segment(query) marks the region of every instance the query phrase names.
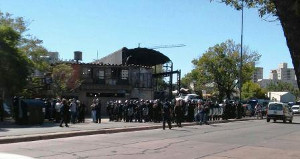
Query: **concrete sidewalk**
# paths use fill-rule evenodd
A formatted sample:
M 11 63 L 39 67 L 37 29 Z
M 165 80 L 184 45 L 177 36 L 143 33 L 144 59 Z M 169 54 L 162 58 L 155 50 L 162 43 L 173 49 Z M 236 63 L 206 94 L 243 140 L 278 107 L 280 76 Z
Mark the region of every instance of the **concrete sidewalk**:
M 117 133 L 122 132 L 139 131 L 144 130 L 157 129 L 162 128 L 162 123 L 156 123 L 150 122 L 146 123 L 130 122 L 132 123 L 120 122 L 109 122 L 108 119 L 102 119 L 102 124 L 93 123 L 90 119 L 86 119 L 86 122 L 84 123 L 69 124 L 70 127 L 59 127 L 58 123 L 49 122 L 47 121 L 41 125 L 17 125 L 12 121 L 0 122 L 0 144 L 20 142 L 41 140 L 50 139 L 69 137 L 78 136 L 100 134 Z M 213 121 L 208 122 L 211 124 L 238 121 L 252 120 L 256 118 L 247 117 L 248 118 Z M 194 122 L 189 123 L 183 123 L 182 126 L 187 126 L 198 125 Z

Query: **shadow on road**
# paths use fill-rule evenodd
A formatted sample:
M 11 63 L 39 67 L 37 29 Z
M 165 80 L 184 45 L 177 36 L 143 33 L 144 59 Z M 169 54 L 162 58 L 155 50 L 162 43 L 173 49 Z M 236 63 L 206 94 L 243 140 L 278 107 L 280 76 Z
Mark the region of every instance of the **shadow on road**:
M 281 122 L 279 122 L 275 121 L 277 122 L 273 122 L 271 123 L 280 124 L 285 124 L 296 125 L 300 125 L 300 123 L 292 122 L 293 123 L 285 122 L 287 123 Z

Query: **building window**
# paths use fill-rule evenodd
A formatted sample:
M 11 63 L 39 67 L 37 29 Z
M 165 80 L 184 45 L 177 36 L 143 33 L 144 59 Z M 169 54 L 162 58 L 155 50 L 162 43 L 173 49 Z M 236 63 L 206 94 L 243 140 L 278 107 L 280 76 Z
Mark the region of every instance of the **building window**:
M 85 68 L 87 67 L 83 68 L 82 72 L 82 76 L 85 78 L 87 78 L 91 76 L 91 68 Z
M 124 80 L 128 80 L 129 75 L 128 74 L 128 70 L 122 70 L 121 75 L 121 79 Z
M 105 71 L 103 70 L 99 70 L 98 73 L 98 79 L 102 79 L 100 80 L 105 79 Z

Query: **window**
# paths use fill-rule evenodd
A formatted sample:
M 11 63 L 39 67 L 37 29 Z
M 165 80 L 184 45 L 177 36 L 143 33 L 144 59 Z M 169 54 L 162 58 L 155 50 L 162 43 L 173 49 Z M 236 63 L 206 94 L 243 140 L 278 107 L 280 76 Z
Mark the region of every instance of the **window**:
M 122 70 L 121 75 L 121 79 L 124 80 L 128 80 L 129 75 L 128 74 L 128 70 Z
M 87 78 L 91 76 L 91 68 L 88 68 L 84 67 L 82 71 L 82 76 L 85 78 Z
M 284 107 L 280 104 L 270 104 L 269 106 L 269 110 L 283 110 L 283 108 L 281 107 Z
M 103 70 L 99 70 L 98 73 L 98 79 L 105 79 L 105 71 Z

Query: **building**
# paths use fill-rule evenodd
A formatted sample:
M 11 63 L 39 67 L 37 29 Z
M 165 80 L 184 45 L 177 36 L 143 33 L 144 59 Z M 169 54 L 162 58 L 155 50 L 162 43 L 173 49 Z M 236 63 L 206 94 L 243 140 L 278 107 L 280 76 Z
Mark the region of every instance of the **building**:
M 48 56 L 49 58 L 48 59 L 49 63 L 53 64 L 54 63 L 59 62 L 59 53 L 57 52 L 48 52 Z
M 272 70 L 270 73 L 270 79 L 286 80 L 287 81 L 292 80 L 290 81 L 295 80 L 296 80 L 295 72 L 294 68 L 288 68 L 287 65 L 288 67 L 287 63 L 281 63 L 280 65 L 279 63 L 279 68 L 275 70 Z
M 72 79 L 74 79 L 73 84 L 77 80 L 81 80 L 81 85 L 75 92 L 64 94 L 64 97 L 69 98 L 77 98 L 87 106 L 91 105 L 94 98 L 98 98 L 101 100 L 103 112 L 105 112 L 105 106 L 108 101 L 113 101 L 120 100 L 123 102 L 130 99 L 153 99 L 153 83 L 152 76 L 153 70 L 151 67 L 141 66 L 133 66 L 117 65 L 95 64 L 72 63 L 71 65 L 74 70 L 74 74 Z
M 294 95 L 288 92 L 268 92 L 268 96 L 270 100 L 271 101 L 278 102 L 282 102 L 286 103 L 291 102 L 295 102 L 296 98 Z
M 85 63 L 68 63 L 74 68 L 73 80 L 69 84 L 76 83 L 75 81 L 81 81 L 81 86 L 71 93 L 64 94 L 64 97 L 69 98 L 76 98 L 88 106 L 92 105 L 92 100 L 98 97 L 101 101 L 103 111 L 105 114 L 105 106 L 108 101 L 113 101 L 120 100 L 123 102 L 130 99 L 134 99 L 138 100 L 143 99 L 154 99 L 154 90 L 153 77 L 154 71 L 153 66 L 160 64 L 163 64 L 170 61 L 170 59 L 159 52 L 154 50 L 143 48 L 127 49 L 125 47 L 117 51 L 91 63 L 83 64 Z
M 261 67 L 255 67 L 255 70 L 252 76 L 252 81 L 254 82 L 258 82 L 259 79 L 263 79 L 263 68 Z
M 288 67 L 287 63 L 283 63 L 279 64 L 279 65 L 278 69 L 274 70 L 271 70 L 270 75 L 270 79 L 275 81 L 276 82 L 278 80 L 284 82 L 293 84 L 294 87 L 298 87 L 295 74 L 295 70 L 292 68 L 288 68 Z
M 278 80 L 278 77 L 277 70 L 271 70 L 270 72 L 269 79 L 274 80 Z

